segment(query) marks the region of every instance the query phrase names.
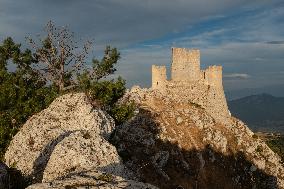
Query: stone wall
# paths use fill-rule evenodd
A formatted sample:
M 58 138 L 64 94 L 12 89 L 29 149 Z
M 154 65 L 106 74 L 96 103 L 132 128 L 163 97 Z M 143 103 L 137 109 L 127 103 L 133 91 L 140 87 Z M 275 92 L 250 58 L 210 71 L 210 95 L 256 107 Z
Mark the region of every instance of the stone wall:
M 165 95 L 180 102 L 185 103 L 195 104 L 203 108 L 208 113 L 218 121 L 224 123 L 230 116 L 227 105 L 226 99 L 222 88 L 209 85 L 203 82 L 205 80 L 201 80 L 197 82 L 176 82 L 172 81 L 168 83 L 164 89 L 160 91 Z

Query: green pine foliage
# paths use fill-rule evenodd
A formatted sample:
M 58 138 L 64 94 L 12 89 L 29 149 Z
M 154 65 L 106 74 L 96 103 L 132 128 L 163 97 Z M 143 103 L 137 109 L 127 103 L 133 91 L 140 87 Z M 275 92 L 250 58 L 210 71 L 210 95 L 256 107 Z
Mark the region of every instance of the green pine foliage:
M 99 81 L 95 80 L 92 80 L 87 77 L 86 73 L 79 76 L 78 75 L 79 81 L 80 90 L 85 92 L 89 97 L 92 101 L 93 105 L 99 107 L 104 110 L 108 113 L 114 118 L 116 125 L 120 125 L 129 119 L 134 115 L 133 113 L 135 108 L 134 103 L 117 103 L 120 98 L 125 94 L 126 89 L 125 85 L 125 81 L 120 77 L 117 79 Z
M 134 116 L 135 105 L 132 101 L 131 103 L 119 104 L 116 105 L 110 109 L 109 109 L 108 113 L 114 118 L 116 124 L 119 125 L 123 124 L 125 122 Z
M 104 81 L 97 82 L 93 82 L 90 87 L 89 92 L 89 93 L 92 98 L 93 99 L 98 100 L 100 103 L 101 104 L 107 108 L 107 106 L 108 106 L 112 107 L 118 100 L 120 98 L 124 95 L 126 89 L 125 86 L 125 81 L 121 78 L 120 77 L 116 80 Z
M 116 102 L 125 94 L 126 89 L 125 85 L 125 81 L 120 76 L 115 80 L 106 80 L 107 76 L 114 74 L 116 70 L 115 66 L 120 58 L 120 54 L 116 48 L 112 48 L 109 46 L 107 46 L 104 52 L 104 56 L 101 60 L 93 59 L 93 68 L 90 70 L 85 70 L 82 74 L 78 74 L 79 88 L 80 90 L 85 91 L 92 100 L 95 106 L 98 106 L 109 113 L 114 119 L 116 124 L 119 125 L 123 123 L 132 117 L 135 107 L 133 103 L 120 104 Z
M 120 54 L 117 50 L 116 48 L 112 48 L 109 46 L 107 46 L 104 52 L 104 56 L 100 62 L 98 59 L 93 59 L 93 68 L 94 72 L 93 73 L 94 79 L 98 80 L 107 76 L 114 73 L 116 70 L 115 66 L 118 61 L 120 58 Z
M 21 51 L 20 44 L 16 44 L 11 38 L 6 38 L 0 46 L 0 155 L 1 158 L 11 139 L 16 133 L 24 122 L 32 115 L 40 111 L 50 104 L 57 95 L 57 91 L 53 90 L 52 86 L 47 86 L 45 81 L 43 81 L 38 73 L 34 71 L 31 65 L 37 63 L 35 59 L 34 59 L 30 50 Z
M 47 74 L 52 74 L 51 69 L 44 69 L 43 63 L 40 56 L 50 56 L 50 59 L 58 60 L 57 56 L 60 52 L 54 53 L 48 46 L 52 46 L 51 41 L 42 40 L 39 49 L 34 49 L 34 53 L 30 49 L 22 50 L 20 44 L 16 44 L 11 38 L 7 38 L 0 45 L 0 158 L 2 158 L 13 136 L 18 132 L 20 128 L 27 120 L 31 116 L 47 107 L 54 99 L 60 95 L 68 92 L 81 91 L 85 92 L 91 99 L 95 106 L 98 106 L 109 113 L 114 119 L 117 124 L 121 124 L 133 116 L 134 108 L 134 103 L 126 104 L 117 103 L 120 98 L 124 95 L 126 90 L 125 81 L 120 77 L 111 80 L 107 79 L 108 76 L 114 74 L 116 70 L 115 66 L 120 58 L 120 54 L 116 48 L 106 47 L 102 60 L 93 59 L 93 65 L 92 69 L 87 69 L 81 70 L 82 66 L 77 70 L 71 73 L 67 71 L 61 74 L 64 78 L 64 85 L 60 88 L 55 76 L 48 80 Z M 51 50 L 40 54 L 40 52 L 45 49 Z M 55 39 L 52 43 L 57 43 Z M 61 65 L 66 64 L 63 61 Z M 74 57 L 74 54 L 69 55 Z M 76 75 L 72 73 L 78 73 Z
M 132 117 L 135 108 L 134 103 L 126 103 L 122 104 L 117 102 L 125 93 L 126 90 L 125 85 L 125 80 L 124 80 L 120 77 L 116 80 L 104 81 L 100 81 L 91 83 L 89 89 L 87 90 L 90 97 L 96 105 L 101 107 L 102 109 L 106 111 L 114 118 L 116 125 L 119 125 L 123 123 Z

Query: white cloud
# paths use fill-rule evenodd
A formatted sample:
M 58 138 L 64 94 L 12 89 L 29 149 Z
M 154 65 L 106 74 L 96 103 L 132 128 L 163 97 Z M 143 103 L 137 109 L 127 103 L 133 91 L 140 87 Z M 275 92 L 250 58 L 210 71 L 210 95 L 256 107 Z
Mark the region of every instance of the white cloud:
M 224 76 L 224 78 L 233 79 L 246 79 L 250 77 L 251 76 L 245 73 L 231 73 L 229 74 L 224 74 L 223 78 Z

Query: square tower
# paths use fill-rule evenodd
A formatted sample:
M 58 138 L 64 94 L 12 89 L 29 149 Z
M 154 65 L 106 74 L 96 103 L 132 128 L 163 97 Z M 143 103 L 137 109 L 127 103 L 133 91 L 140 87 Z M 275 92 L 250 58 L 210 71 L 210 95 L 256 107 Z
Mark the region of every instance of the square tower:
M 200 67 L 200 51 L 196 49 L 175 48 L 172 48 L 172 58 L 171 73 L 171 77 L 173 81 L 195 81 L 199 80 L 201 76 Z
M 165 66 L 160 66 L 152 65 L 152 89 L 163 89 L 165 86 L 167 81 L 166 68 Z

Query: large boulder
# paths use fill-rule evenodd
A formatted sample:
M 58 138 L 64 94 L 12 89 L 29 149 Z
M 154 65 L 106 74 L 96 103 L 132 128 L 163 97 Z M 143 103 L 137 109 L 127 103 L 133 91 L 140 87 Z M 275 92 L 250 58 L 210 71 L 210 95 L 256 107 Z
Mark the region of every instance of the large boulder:
M 14 167 L 21 171 L 25 176 L 31 178 L 37 182 L 41 182 L 44 174 L 44 180 L 50 180 L 75 170 L 79 167 L 85 169 L 104 167 L 110 164 L 120 164 L 120 159 L 114 147 L 106 141 L 115 127 L 113 119 L 101 110 L 93 107 L 84 93 L 71 93 L 59 97 L 46 109 L 34 115 L 28 120 L 14 137 L 9 146 L 5 156 L 6 165 Z M 121 165 L 118 171 L 112 171 L 116 173 L 121 172 Z
M 59 97 L 46 109 L 31 117 L 14 137 L 5 155 L 6 163 L 11 167 L 15 167 L 23 173 L 26 179 L 31 179 L 32 183 L 38 183 L 28 187 L 29 189 L 46 188 L 62 189 L 83 187 L 88 188 L 155 188 L 153 186 L 135 181 L 136 177 L 123 165 L 115 147 L 108 142 L 109 137 L 115 127 L 113 119 L 101 110 L 93 107 L 84 93 L 76 93 L 74 94 L 67 94 Z M 6 179 L 5 166 L 3 169 L 3 179 Z
M 125 178 L 129 178 L 129 173 L 121 163 L 115 147 L 110 144 L 103 138 L 90 131 L 76 131 L 69 136 L 65 138 L 57 145 L 55 147 L 50 157 L 46 167 L 43 174 L 43 182 L 48 182 L 68 174 L 70 170 L 74 171 L 81 170 L 98 170 L 103 171 L 109 174 L 119 175 Z

